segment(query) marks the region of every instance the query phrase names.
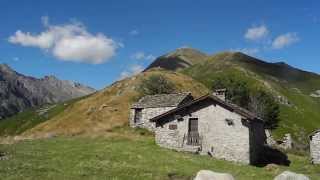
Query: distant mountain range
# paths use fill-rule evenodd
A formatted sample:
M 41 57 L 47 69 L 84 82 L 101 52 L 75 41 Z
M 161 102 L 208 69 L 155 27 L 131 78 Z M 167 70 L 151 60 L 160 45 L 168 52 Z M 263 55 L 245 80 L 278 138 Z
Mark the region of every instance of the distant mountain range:
M 57 134 L 72 135 L 88 133 L 90 134 L 111 132 L 112 128 L 122 126 L 128 124 L 129 108 L 141 95 L 139 92 L 139 88 L 143 80 L 154 75 L 161 75 L 170 81 L 175 84 L 177 92 L 191 92 L 196 98 L 202 95 L 209 93 L 213 88 L 213 81 L 217 79 L 221 79 L 238 82 L 245 82 L 250 88 L 250 92 L 254 92 L 260 89 L 262 89 L 273 95 L 280 107 L 279 122 L 279 127 L 271 132 L 276 138 L 280 138 L 287 133 L 291 133 L 294 139 L 304 144 L 307 143 L 308 134 L 316 129 L 320 129 L 320 75 L 315 73 L 304 71 L 293 67 L 283 62 L 273 63 L 267 62 L 240 52 L 222 52 L 211 55 L 206 54 L 194 49 L 188 48 L 181 48 L 159 57 L 148 67 L 143 72 L 131 77 L 118 81 L 96 93 L 90 96 L 75 102 L 65 110 L 47 120 L 35 124 L 24 131 L 22 135 L 31 136 L 45 136 L 48 134 Z M 22 79 L 31 79 L 22 81 L 14 80 L 5 83 L 5 90 L 12 93 L 0 93 L 3 100 L 3 95 L 9 94 L 14 103 L 14 107 L 26 106 L 31 107 L 30 102 L 33 102 L 33 106 L 49 101 L 52 102 L 59 101 L 72 97 L 70 91 L 63 91 L 60 89 L 67 89 L 69 82 L 62 82 L 52 77 L 48 77 L 41 79 L 29 78 L 22 76 Z M 40 103 L 26 98 L 30 94 L 41 99 Z M 26 88 L 30 89 L 22 96 L 25 98 L 19 98 Z M 45 85 L 34 85 L 34 81 L 40 84 L 43 80 Z M 12 70 L 3 74 L 16 74 Z M 7 66 L 2 66 L 2 70 L 8 68 Z M 6 75 L 17 77 L 22 75 Z M 94 91 L 89 88 L 89 93 Z M 17 124 L 26 122 L 18 121 Z M 11 98 L 5 97 L 6 101 Z M 36 96 L 39 93 L 41 97 Z M 13 108 L 14 112 L 18 111 Z M 74 83 L 71 87 L 75 87 Z M 8 107 L 8 105 L 2 107 Z
M 42 106 L 40 105 L 55 103 L 60 102 L 79 97 L 87 95 L 95 92 L 95 89 L 70 81 L 60 80 L 53 76 L 46 76 L 40 79 L 23 75 L 15 71 L 6 64 L 0 64 L 0 119 L 7 117 L 31 107 Z

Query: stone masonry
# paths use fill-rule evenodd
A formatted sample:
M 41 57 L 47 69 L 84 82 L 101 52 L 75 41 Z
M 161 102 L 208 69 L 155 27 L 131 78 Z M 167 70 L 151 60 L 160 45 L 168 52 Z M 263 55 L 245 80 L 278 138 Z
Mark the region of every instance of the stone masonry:
M 139 122 L 140 123 L 135 123 L 134 120 L 134 116 L 136 109 L 131 109 L 130 112 L 130 126 L 132 127 L 136 127 L 145 128 L 153 132 L 155 127 L 155 123 L 149 121 L 150 119 L 168 111 L 176 107 L 159 107 L 157 108 L 145 108 L 141 110 L 141 118 Z
M 156 143 L 162 147 L 173 149 L 180 151 L 197 151 L 201 154 L 209 154 L 214 157 L 221 159 L 238 162 L 245 164 L 253 163 L 257 160 L 265 139 L 264 129 L 262 123 L 249 123 L 244 120 L 243 117 L 236 113 L 228 110 L 219 105 L 209 104 L 203 104 L 202 107 L 198 106 L 191 108 L 184 112 L 178 112 L 183 117 L 177 120 L 175 115 L 169 116 L 164 123 L 157 123 L 155 132 L 156 136 Z M 188 129 L 188 123 L 190 118 L 198 118 L 199 122 L 198 129 L 200 137 L 200 143 L 199 147 L 195 147 L 193 148 L 186 144 L 186 141 Z M 176 129 L 170 129 L 169 126 L 176 126 Z M 228 123 L 226 119 L 232 120 L 232 124 Z
M 317 131 L 310 136 L 310 148 L 311 162 L 314 164 L 320 164 L 320 130 Z
M 182 104 L 189 102 L 193 100 L 193 98 L 190 93 L 186 92 L 188 93 L 181 93 L 165 94 L 149 95 L 142 97 L 139 101 L 132 105 L 130 112 L 129 120 L 131 128 L 132 127 L 136 127 L 145 128 L 153 132 L 155 127 L 155 123 L 151 122 L 150 123 L 150 119 L 166 112 L 177 107 Z M 134 116 L 138 113 L 141 115 L 137 118 Z

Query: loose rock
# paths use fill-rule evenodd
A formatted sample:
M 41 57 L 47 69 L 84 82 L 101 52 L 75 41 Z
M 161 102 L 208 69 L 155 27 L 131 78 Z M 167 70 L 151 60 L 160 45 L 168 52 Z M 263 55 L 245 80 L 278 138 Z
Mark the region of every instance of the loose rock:
M 197 175 L 194 180 L 235 180 L 233 176 L 231 174 L 225 173 L 219 173 L 208 170 L 200 170 L 197 174 Z
M 302 174 L 298 174 L 290 171 L 284 171 L 284 172 L 274 178 L 274 180 L 311 180 L 308 177 Z

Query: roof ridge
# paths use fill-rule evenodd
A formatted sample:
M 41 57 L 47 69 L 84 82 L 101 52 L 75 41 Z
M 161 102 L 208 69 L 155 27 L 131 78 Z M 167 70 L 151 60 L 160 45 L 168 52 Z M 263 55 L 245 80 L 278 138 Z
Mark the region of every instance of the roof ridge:
M 145 96 L 140 98 L 137 102 L 132 105 L 133 108 L 137 108 L 156 107 L 171 107 L 178 106 L 178 104 L 182 102 L 184 99 L 190 95 L 191 95 L 191 92 L 181 92 L 177 93 L 163 94 L 147 95 Z
M 199 101 L 203 100 L 207 98 L 210 98 L 221 104 L 222 104 L 230 108 L 238 114 L 250 119 L 256 119 L 263 120 L 260 118 L 255 114 L 235 104 L 230 103 L 222 100 L 218 98 L 218 97 L 211 94 L 207 94 L 207 95 L 202 96 L 194 100 L 179 107 L 177 107 L 167 112 L 157 116 L 151 119 L 151 121 L 155 121 L 161 118 L 162 117 L 179 110 L 189 106 Z

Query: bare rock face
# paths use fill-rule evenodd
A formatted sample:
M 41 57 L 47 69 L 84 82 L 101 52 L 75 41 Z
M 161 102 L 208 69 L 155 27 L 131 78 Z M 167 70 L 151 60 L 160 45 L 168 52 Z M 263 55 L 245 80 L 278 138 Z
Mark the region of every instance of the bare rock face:
M 290 171 L 284 171 L 284 172 L 274 178 L 274 180 L 311 180 L 308 177 L 302 174 L 298 174 Z
M 96 91 L 94 89 L 71 81 L 66 81 L 60 80 L 53 76 L 47 76 L 43 78 L 39 79 L 22 75 L 18 73 L 5 64 L 0 64 L 0 119 L 7 117 L 31 107 L 40 106 L 45 104 L 56 103 L 90 94 Z
M 208 170 L 200 170 L 197 174 L 194 180 L 234 180 L 234 177 L 232 175 L 225 173 L 219 173 Z

